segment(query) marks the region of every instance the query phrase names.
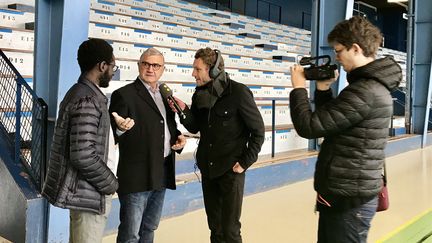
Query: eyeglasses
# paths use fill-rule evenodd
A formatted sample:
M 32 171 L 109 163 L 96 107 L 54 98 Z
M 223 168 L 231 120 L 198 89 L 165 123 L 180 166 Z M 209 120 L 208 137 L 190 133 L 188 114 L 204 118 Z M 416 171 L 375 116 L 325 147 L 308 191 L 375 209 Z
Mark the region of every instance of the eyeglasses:
M 158 71 L 163 65 L 156 63 L 150 63 L 143 61 L 139 63 L 141 64 L 141 66 L 142 64 L 145 69 L 150 69 L 148 68 L 152 67 L 154 71 Z
M 346 48 L 342 48 L 338 50 L 336 49 L 334 49 L 334 51 L 336 54 L 340 54 L 342 51 L 346 50 Z
M 116 65 L 112 63 L 109 63 L 109 65 L 113 65 L 113 69 L 112 67 L 113 72 L 114 72 L 118 71 L 119 67 Z

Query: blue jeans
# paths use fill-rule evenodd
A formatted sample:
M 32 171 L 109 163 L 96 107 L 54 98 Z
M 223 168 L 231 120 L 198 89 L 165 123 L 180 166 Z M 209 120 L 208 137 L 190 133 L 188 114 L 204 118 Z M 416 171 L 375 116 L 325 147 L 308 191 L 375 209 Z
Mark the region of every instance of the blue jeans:
M 164 201 L 165 189 L 157 190 L 142 192 L 119 195 L 120 207 L 120 224 L 118 229 L 117 242 L 120 243 L 133 243 L 137 242 L 144 243 L 152 243 L 154 238 L 154 232 L 157 228 L 161 217 L 161 213 Z
M 374 197 L 373 199 L 357 207 L 343 211 L 324 210 L 319 213 L 318 236 L 318 243 L 366 243 L 371 221 L 375 214 L 378 202 L 378 197 Z

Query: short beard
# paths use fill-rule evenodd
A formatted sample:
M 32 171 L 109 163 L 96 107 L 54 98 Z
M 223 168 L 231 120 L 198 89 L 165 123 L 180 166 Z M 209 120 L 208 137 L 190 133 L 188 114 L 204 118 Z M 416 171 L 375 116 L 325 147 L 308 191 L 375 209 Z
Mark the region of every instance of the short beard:
M 109 83 L 112 77 L 113 76 L 109 74 L 109 70 L 106 70 L 104 73 L 103 72 L 99 78 L 99 87 L 104 88 L 108 87 L 109 85 Z

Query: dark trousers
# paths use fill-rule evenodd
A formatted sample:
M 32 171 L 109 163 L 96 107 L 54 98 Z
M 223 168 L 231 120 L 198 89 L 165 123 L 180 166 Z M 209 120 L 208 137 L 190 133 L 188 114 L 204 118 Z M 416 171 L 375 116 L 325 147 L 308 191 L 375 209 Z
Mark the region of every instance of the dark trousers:
M 318 243 L 367 243 L 367 237 L 371 222 L 376 212 L 378 201 L 378 197 L 374 197 L 373 199 L 357 207 L 350 209 L 341 211 L 327 210 L 320 211 L 319 215 L 318 236 Z
M 221 176 L 213 179 L 203 177 L 202 185 L 204 201 L 208 224 L 211 231 L 210 243 L 241 243 L 242 241 L 240 231 L 241 225 L 240 220 L 243 197 L 245 177 L 245 173 L 238 174 L 230 170 Z

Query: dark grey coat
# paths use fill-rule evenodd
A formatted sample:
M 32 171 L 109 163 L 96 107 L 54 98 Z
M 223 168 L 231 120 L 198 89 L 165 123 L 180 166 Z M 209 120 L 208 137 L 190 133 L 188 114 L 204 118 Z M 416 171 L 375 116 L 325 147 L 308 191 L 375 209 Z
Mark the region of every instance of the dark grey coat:
M 49 202 L 58 207 L 88 211 L 100 214 L 105 213 L 105 199 L 104 195 L 113 194 L 118 187 L 117 179 L 107 166 L 109 123 L 107 108 L 107 99 L 97 86 L 81 76 L 77 83 L 68 91 L 60 105 L 59 112 L 52 142 L 47 174 L 43 189 L 42 194 Z
M 290 105 L 292 121 L 299 135 L 306 138 L 315 138 L 324 137 L 316 165 L 314 185 L 316 191 L 323 195 L 333 195 L 347 197 L 370 197 L 378 194 L 382 185 L 381 175 L 385 156 L 384 151 L 387 141 L 390 121 L 393 110 L 393 103 L 390 91 L 398 87 L 402 77 L 401 68 L 391 57 L 376 60 L 364 66 L 357 68 L 349 73 L 347 78 L 349 85 L 334 99 L 331 90 L 324 92 L 317 91 L 315 97 L 316 109 L 313 113 L 310 107 L 306 90 L 298 88 L 293 90 L 290 94 Z

